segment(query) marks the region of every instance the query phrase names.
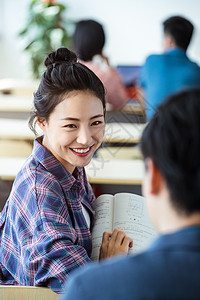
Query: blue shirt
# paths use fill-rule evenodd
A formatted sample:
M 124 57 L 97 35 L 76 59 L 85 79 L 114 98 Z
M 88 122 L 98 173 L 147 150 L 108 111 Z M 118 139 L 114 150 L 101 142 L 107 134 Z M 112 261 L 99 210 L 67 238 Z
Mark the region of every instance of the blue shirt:
M 57 293 L 61 293 L 63 288 L 64 283 L 69 277 L 72 271 L 90 262 L 91 247 L 91 233 L 82 212 L 82 205 L 86 208 L 90 215 L 93 224 L 94 218 L 94 212 L 91 205 L 95 198 L 87 179 L 83 168 L 77 168 L 76 178 L 68 172 L 52 154 L 40 144 L 39 139 L 34 142 L 33 151 L 16 177 L 11 193 L 0 216 L 0 284 L 22 285 L 29 286 L 37 285 L 48 286 Z
M 66 294 L 59 300 L 123 300 L 188 300 L 200 300 L 200 226 L 188 228 L 171 234 L 163 235 L 157 238 L 153 244 L 145 251 L 140 254 L 133 256 L 121 257 L 108 259 L 98 264 L 94 263 L 87 266 L 77 272 L 71 277 L 66 286 Z
M 200 87 L 200 67 L 189 59 L 186 54 L 182 49 L 176 48 L 175 49 L 171 49 L 167 52 L 163 54 L 157 55 L 150 55 L 146 60 L 141 72 L 140 84 L 144 90 L 145 94 L 145 105 L 147 118 L 148 122 L 153 116 L 158 105 L 167 97 L 171 94 L 182 90 L 187 88 Z

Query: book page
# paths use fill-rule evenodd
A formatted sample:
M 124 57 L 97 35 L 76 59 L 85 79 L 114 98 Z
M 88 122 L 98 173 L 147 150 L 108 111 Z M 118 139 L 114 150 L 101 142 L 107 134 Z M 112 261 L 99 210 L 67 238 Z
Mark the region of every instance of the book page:
M 95 220 L 95 224 L 92 231 L 92 250 L 91 259 L 94 261 L 99 259 L 99 250 L 101 245 L 103 233 L 105 231 L 112 231 L 113 213 L 113 199 L 114 199 L 113 195 L 107 194 L 103 194 L 97 198 L 94 204 L 94 209 L 96 213 Z
M 129 249 L 129 254 L 135 254 L 145 249 L 150 242 L 156 237 L 156 233 L 150 221 L 146 209 L 145 198 L 135 194 L 127 193 L 119 193 L 115 195 L 114 204 L 114 210 L 113 229 L 118 228 L 121 230 L 125 231 L 126 234 L 133 239 L 133 248 Z

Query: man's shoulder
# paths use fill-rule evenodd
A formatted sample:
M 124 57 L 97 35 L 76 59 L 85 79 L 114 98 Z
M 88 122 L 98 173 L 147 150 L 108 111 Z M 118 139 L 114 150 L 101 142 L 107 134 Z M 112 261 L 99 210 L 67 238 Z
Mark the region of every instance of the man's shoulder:
M 115 284 L 116 280 L 126 281 L 127 278 L 131 276 L 133 278 L 138 278 L 138 276 L 142 279 L 143 274 L 148 272 L 148 264 L 153 266 L 156 260 L 157 255 L 156 251 L 146 251 L 139 254 L 132 256 L 119 256 L 115 258 L 107 259 L 98 263 L 89 264 L 81 270 L 74 274 L 74 284 L 76 281 L 77 286 L 81 282 L 84 277 L 84 286 L 91 285 L 91 282 L 95 289 L 95 285 L 100 286 L 100 285 L 105 286 L 106 282 L 110 285 Z
M 146 59 L 145 64 L 150 64 L 162 62 L 167 59 L 167 57 L 166 53 L 162 53 L 164 54 L 153 54 L 149 55 Z
M 181 299 L 182 297 L 187 291 L 183 288 L 183 293 L 180 288 L 186 281 L 189 287 L 194 288 L 193 295 L 197 292 L 200 296 L 200 289 L 197 284 L 199 276 L 199 270 L 195 272 L 195 277 L 191 279 L 191 273 L 194 269 L 194 264 L 189 270 L 188 276 L 183 276 L 185 268 L 185 256 L 180 258 L 178 254 L 171 255 L 170 252 L 156 249 L 156 251 L 149 251 L 138 256 L 117 259 L 113 259 L 109 261 L 85 267 L 75 275 L 73 279 L 67 288 L 68 292 L 62 300 L 77 299 L 75 300 L 94 299 L 98 300 L 103 299 L 107 300 L 116 299 L 132 299 L 130 296 L 134 294 L 136 299 L 148 299 L 149 295 L 149 291 L 152 291 L 152 297 L 158 295 L 162 295 L 161 299 L 171 299 L 171 292 L 170 287 L 173 286 L 173 291 L 177 296 L 173 299 Z M 181 275 L 179 278 L 176 276 L 177 272 Z M 200 260 L 196 260 L 196 264 L 197 266 Z M 176 262 L 177 260 L 179 262 L 178 269 Z M 83 295 L 87 295 L 85 299 Z M 197 299 L 192 297 L 189 299 Z M 169 273 L 171 277 L 169 278 Z
M 75 300 L 84 299 L 94 299 L 98 300 L 103 299 L 132 299 L 131 296 L 134 293 L 136 297 L 142 293 L 144 278 L 147 286 L 152 276 L 152 272 L 157 255 L 152 252 L 153 258 L 146 258 L 149 254 L 148 252 L 144 252 L 135 256 L 120 257 L 116 258 L 108 259 L 103 262 L 90 264 L 77 272 L 68 282 L 66 289 L 67 293 L 61 300 L 77 299 Z
M 200 288 L 199 284 L 200 272 L 199 268 L 200 258 L 200 254 L 197 250 L 199 249 L 199 232 L 184 231 L 173 235 L 164 235 L 159 238 L 145 251 L 139 254 L 132 256 L 112 258 L 99 263 L 90 264 L 86 267 L 76 273 L 67 286 L 67 292 L 63 300 L 69 300 L 73 299 L 78 300 L 88 299 L 86 300 L 94 299 L 98 300 L 125 299 L 131 300 L 133 295 L 138 299 L 149 299 L 149 291 L 151 291 L 151 299 L 155 299 L 159 294 L 164 299 L 171 299 L 173 293 L 175 299 L 191 299 L 197 299 L 196 295 L 200 295 Z M 187 264 L 187 274 L 184 272 Z

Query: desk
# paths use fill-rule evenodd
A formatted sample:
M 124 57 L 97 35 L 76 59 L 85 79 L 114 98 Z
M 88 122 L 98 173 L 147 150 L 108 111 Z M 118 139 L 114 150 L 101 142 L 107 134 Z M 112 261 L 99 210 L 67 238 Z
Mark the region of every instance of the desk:
M 127 104 L 120 110 L 123 112 L 129 113 L 132 114 L 138 114 L 145 115 L 145 110 L 144 108 L 139 101 L 135 100 L 134 100 L 127 102 Z
M 144 107 L 143 107 L 139 101 L 135 100 L 129 100 L 125 105 L 118 109 L 113 109 L 111 105 L 108 102 L 106 105 L 106 122 L 109 123 L 115 122 L 128 123 L 145 123 L 146 121 L 146 115 Z
M 26 80 L 22 79 L 6 78 L 2 78 L 4 79 L 0 79 L 0 91 L 5 94 L 12 94 L 27 95 L 31 97 L 34 91 L 36 91 L 37 88 L 39 84 L 39 81 L 37 80 Z
M 109 112 L 123 112 L 137 114 L 145 114 L 145 110 L 144 108 L 138 100 L 128 100 L 126 104 L 120 108 L 116 109 L 114 109 L 110 103 L 106 103 L 106 111 Z
M 144 175 L 144 164 L 142 160 L 103 160 L 94 158 L 86 168 L 85 167 L 88 180 L 91 184 L 108 184 L 137 185 L 141 185 Z
M 5 94 L 0 94 L 0 111 L 16 112 L 20 111 L 21 112 L 28 112 L 32 109 L 33 101 L 33 95 L 29 96 L 22 96 L 13 94 L 3 95 Z M 112 110 L 112 109 L 108 102 L 106 106 L 107 112 L 113 111 L 115 113 L 120 112 L 124 113 L 137 114 L 144 114 L 144 109 L 141 104 L 137 101 L 133 100 L 124 105 L 121 109 L 117 110 Z M 1 83 L 2 80 L 0 78 L 0 91 L 2 90 L 3 92 L 3 85 L 5 89 L 10 87 Z M 11 90 L 12 92 L 12 87 Z
M 109 123 L 105 125 L 107 126 L 106 127 L 103 141 L 105 142 L 112 143 L 138 143 L 140 140 L 143 131 L 146 125 L 145 123 Z
M 107 143 L 138 143 L 140 139 L 142 133 L 146 124 L 114 123 L 106 124 L 106 128 L 104 137 L 103 141 Z M 3 139 L 26 140 L 33 141 L 35 137 L 34 133 L 29 129 L 27 120 L 11 119 L 0 119 L 0 138 Z M 38 126 L 37 128 L 38 134 L 41 134 L 42 132 Z
M 29 129 L 27 120 L 11 119 L 0 119 L 0 139 L 7 139 L 12 140 L 10 139 L 16 140 L 33 141 L 35 137 L 34 133 Z
M 144 174 L 144 165 L 142 160 L 102 160 L 94 158 L 86 168 L 85 167 L 88 180 L 91 184 L 117 184 L 136 185 L 140 185 L 142 182 Z M 16 175 L 25 161 L 25 158 L 14 158 L 0 157 L 0 177 L 5 180 L 14 180 Z
M 24 163 L 26 159 L 25 158 L 7 157 L 0 157 L 0 177 L 4 180 L 14 180 L 17 174 L 21 168 Z
M 30 112 L 32 108 L 33 98 L 29 97 L 20 96 L 12 95 L 1 95 L 0 93 L 0 112 Z

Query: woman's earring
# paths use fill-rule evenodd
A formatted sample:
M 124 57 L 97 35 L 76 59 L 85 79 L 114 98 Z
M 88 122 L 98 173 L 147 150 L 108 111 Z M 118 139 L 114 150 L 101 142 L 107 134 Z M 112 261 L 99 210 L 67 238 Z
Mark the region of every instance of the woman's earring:
M 45 120 L 41 118 L 38 118 L 38 122 L 43 126 L 45 126 L 44 120 L 45 122 Z

